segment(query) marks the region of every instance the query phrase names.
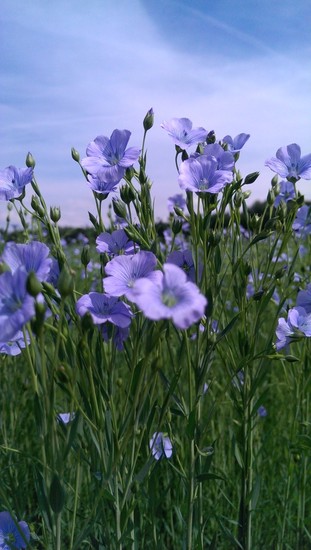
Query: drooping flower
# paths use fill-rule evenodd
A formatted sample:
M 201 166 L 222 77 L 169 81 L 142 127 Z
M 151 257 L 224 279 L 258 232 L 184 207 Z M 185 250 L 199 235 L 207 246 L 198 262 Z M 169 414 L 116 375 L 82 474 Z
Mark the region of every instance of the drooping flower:
M 84 295 L 77 301 L 76 306 L 77 312 L 81 317 L 87 313 L 91 315 L 94 324 L 99 325 L 109 322 L 122 328 L 128 327 L 130 325 L 133 315 L 129 306 L 115 297 L 109 296 L 105 294 L 97 292 L 91 292 L 88 294 Z
M 207 131 L 202 127 L 196 128 L 192 128 L 192 122 L 187 118 L 173 118 L 169 121 L 164 121 L 160 126 L 167 131 L 169 135 L 173 140 L 176 146 L 177 145 L 184 150 L 194 144 L 197 144 L 206 140 L 207 135 Z
M 138 280 L 134 286 L 131 299 L 142 311 L 147 318 L 152 320 L 171 319 L 176 327 L 182 329 L 186 329 L 203 317 L 207 301 L 205 297 L 200 292 L 198 287 L 187 279 L 185 272 L 180 268 L 172 264 L 167 263 L 163 265 L 163 273 L 159 271 L 159 279 L 156 281 L 145 278 Z
M 278 195 L 276 197 L 274 203 L 274 207 L 277 207 L 282 202 L 286 203 L 295 198 L 295 188 L 293 183 L 289 181 L 285 180 L 282 180 L 279 185 L 280 185 L 280 191 Z
M 7 264 L 13 273 L 22 266 L 27 273 L 34 272 L 38 280 L 42 281 L 46 281 L 48 278 L 52 264 L 52 259 L 48 257 L 50 252 L 48 247 L 43 243 L 36 241 L 32 241 L 26 244 L 20 244 L 9 242 L 6 246 L 1 259 Z
M 168 436 L 161 432 L 155 432 L 149 442 L 149 447 L 153 456 L 155 460 L 159 460 L 162 458 L 169 458 L 172 456 L 173 448 L 171 441 Z
M 138 159 L 141 151 L 136 147 L 126 148 L 131 135 L 131 131 L 115 129 L 109 138 L 105 136 L 101 135 L 95 138 L 88 146 L 86 151 L 87 157 L 81 160 L 81 164 L 86 171 L 93 176 L 97 175 L 99 170 L 101 170 L 101 180 L 111 184 L 114 182 L 116 184 L 123 178 L 126 168 L 132 166 Z
M 134 245 L 133 241 L 130 241 L 126 233 L 123 229 L 119 229 L 114 231 L 111 233 L 106 232 L 99 235 L 96 240 L 97 247 L 96 248 L 97 252 L 102 253 L 106 253 L 111 256 L 114 256 L 122 254 L 128 255 L 134 253 Z
M 116 257 L 106 264 L 105 269 L 106 276 L 103 280 L 104 289 L 106 293 L 112 296 L 125 296 L 130 300 L 132 300 L 134 283 L 138 279 L 146 277 L 152 281 L 159 280 L 160 272 L 155 270 L 157 259 L 153 252 L 141 251 L 133 255 L 122 255 Z
M 28 275 L 26 271 L 22 268 L 18 268 L 14 273 L 7 271 L 0 275 L 0 333 L 2 342 L 8 342 L 12 340 L 18 331 L 22 330 L 23 326 L 33 317 L 35 313 L 34 298 L 27 293 L 26 287 L 26 283 Z
M 196 158 L 190 158 L 181 163 L 178 181 L 181 188 L 188 191 L 208 193 L 216 194 L 222 190 L 228 183 L 232 182 L 232 171 L 218 170 L 216 159 L 202 155 Z
M 33 175 L 33 168 L 23 168 L 19 169 L 14 166 L 10 166 L 0 171 L 0 200 L 8 201 L 12 199 L 20 197 L 23 192 L 26 185 L 32 181 Z
M 243 147 L 249 138 L 251 134 L 241 133 L 236 136 L 236 137 L 232 138 L 230 135 L 226 135 L 223 139 L 223 142 L 227 144 L 227 149 L 233 153 L 236 153 L 240 151 Z
M 294 182 L 297 181 L 301 178 L 306 179 L 311 179 L 311 154 L 301 157 L 301 150 L 299 145 L 295 143 L 279 148 L 276 153 L 276 157 L 273 157 L 265 162 L 265 165 L 282 177 Z
M 293 308 L 288 311 L 287 321 L 283 318 L 279 318 L 276 332 L 277 340 L 276 345 L 276 349 L 279 350 L 291 343 L 292 340 L 296 338 L 307 337 L 311 337 L 311 314 L 306 312 L 305 308 L 297 306 Z
M 2 511 L 0 514 L 0 550 L 21 550 L 26 548 L 28 543 L 30 539 L 30 531 L 28 526 L 25 521 L 14 521 L 11 515 L 8 511 Z

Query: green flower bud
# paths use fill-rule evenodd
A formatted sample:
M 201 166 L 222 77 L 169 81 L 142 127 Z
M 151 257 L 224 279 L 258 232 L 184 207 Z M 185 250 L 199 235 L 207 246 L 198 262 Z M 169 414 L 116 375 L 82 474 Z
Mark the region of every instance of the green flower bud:
M 50 217 L 53 222 L 56 223 L 60 220 L 61 216 L 61 212 L 59 207 L 50 207 Z
M 274 188 L 278 183 L 278 175 L 276 175 L 272 178 L 271 183 L 272 187 Z
M 90 249 L 89 245 L 84 245 L 82 249 L 81 256 L 81 262 L 84 267 L 87 267 L 90 261 Z
M 116 215 L 124 219 L 126 219 L 126 209 L 125 205 L 121 200 L 117 199 L 112 199 L 112 201 L 113 209 Z
M 74 287 L 74 283 L 73 278 L 68 269 L 68 268 L 64 265 L 59 276 L 58 283 L 57 287 L 59 291 L 62 298 L 64 298 L 72 294 Z
M 32 270 L 27 277 L 26 285 L 26 289 L 29 294 L 33 297 L 35 297 L 39 294 L 40 294 L 42 290 L 42 286 L 40 282 L 37 278 L 35 273 Z
M 269 190 L 267 197 L 267 202 L 269 206 L 272 206 L 274 203 L 275 199 L 275 195 L 273 190 L 271 190 L 273 189 Z
M 122 200 L 125 204 L 129 204 L 134 200 L 135 196 L 133 191 L 129 185 L 123 185 L 120 189 L 120 196 Z
M 34 168 L 36 163 L 35 162 L 35 161 L 31 153 L 29 151 L 26 157 L 26 166 L 30 168 Z
M 182 226 L 182 221 L 175 218 L 172 224 L 172 231 L 174 235 L 176 235 L 181 232 Z
M 152 108 L 150 108 L 145 116 L 143 121 L 143 125 L 145 132 L 146 132 L 153 127 L 154 121 L 154 112 Z
M 71 150 L 71 155 L 74 161 L 78 162 L 79 164 L 80 160 L 80 156 L 79 153 L 76 149 L 72 147 Z

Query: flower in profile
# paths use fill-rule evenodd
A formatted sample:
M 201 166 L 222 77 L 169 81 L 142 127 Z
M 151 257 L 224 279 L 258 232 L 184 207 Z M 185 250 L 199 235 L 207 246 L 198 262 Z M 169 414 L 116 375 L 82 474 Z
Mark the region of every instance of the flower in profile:
M 285 180 L 282 180 L 279 185 L 280 185 L 280 191 L 278 195 L 276 197 L 274 203 L 274 207 L 278 207 L 281 202 L 287 203 L 295 198 L 295 188 L 293 183 L 289 181 Z
M 13 273 L 7 271 L 0 275 L 0 333 L 2 342 L 8 342 L 12 340 L 18 331 L 22 330 L 23 326 L 35 315 L 35 303 L 34 298 L 27 293 L 26 287 L 26 283 L 28 276 L 27 272 L 23 268 L 19 268 Z
M 118 298 L 95 292 L 90 292 L 90 293 L 82 296 L 76 303 L 76 311 L 81 317 L 88 313 L 90 314 L 94 324 L 96 325 L 100 325 L 104 323 L 109 322 L 122 328 L 129 327 L 133 315 L 129 306 L 123 302 L 118 300 Z
M 295 219 L 292 226 L 293 230 L 297 232 L 298 236 L 303 237 L 307 236 L 307 235 L 311 234 L 311 208 L 307 205 L 303 205 L 302 207 L 298 209 Z
M 170 213 L 174 214 L 175 210 L 173 209 L 176 207 L 183 211 L 184 210 L 186 205 L 186 201 L 184 197 L 180 192 L 179 194 L 175 194 L 174 196 L 168 198 L 168 209 Z
M 115 180 L 115 176 L 107 171 L 107 172 L 101 169 L 96 174 L 88 176 L 87 181 L 88 185 L 92 191 L 104 195 L 108 195 L 108 194 L 117 190 L 117 186 L 120 180 L 119 179 Z
M 198 287 L 187 279 L 187 276 L 183 270 L 174 264 L 167 263 L 163 265 L 163 273 L 159 271 L 160 278 L 156 281 L 145 278 L 138 280 L 133 289 L 133 295 L 130 299 L 136 303 L 146 317 L 152 320 L 171 319 L 176 327 L 182 329 L 186 329 L 203 317 L 207 301 L 205 297 L 200 292 Z
M 204 147 L 203 154 L 210 157 L 214 157 L 217 161 L 217 170 L 223 170 L 232 171 L 235 164 L 235 160 L 233 155 L 231 151 L 224 151 L 220 144 L 216 143 L 208 144 Z
M 26 343 L 22 331 L 18 331 L 15 336 L 10 339 L 10 340 L 6 342 L 1 342 L 0 340 L 0 354 L 3 354 L 11 356 L 15 356 L 19 355 L 22 351 L 22 349 L 26 347 L 30 342 L 30 339 L 28 334 L 26 337 Z
M 19 169 L 14 166 L 10 166 L 0 171 L 0 200 L 8 201 L 12 199 L 20 197 L 23 192 L 26 185 L 32 181 L 33 175 L 33 168 L 25 168 Z
M 202 127 L 196 128 L 192 128 L 192 122 L 187 118 L 173 118 L 169 121 L 164 121 L 160 126 L 167 131 L 169 135 L 173 140 L 176 146 L 177 145 L 184 150 L 194 144 L 197 144 L 206 140 L 207 135 L 207 131 Z
M 50 251 L 46 245 L 37 241 L 32 241 L 26 244 L 18 244 L 11 242 L 7 244 L 3 253 L 2 259 L 8 266 L 13 273 L 18 269 L 22 267 L 27 273 L 34 272 L 39 281 L 46 281 L 48 278 L 52 264 L 52 259 L 48 258 Z
M 311 154 L 301 157 L 301 150 L 299 145 L 295 143 L 279 148 L 276 153 L 276 157 L 273 157 L 265 162 L 265 165 L 282 177 L 294 182 L 298 181 L 300 178 L 307 179 L 311 179 Z
M 107 324 L 103 324 L 101 327 L 101 332 L 103 340 L 107 343 L 111 338 L 115 346 L 118 351 L 122 351 L 124 348 L 124 341 L 128 338 L 129 334 L 129 327 L 124 328 L 117 326 L 112 327 Z
M 11 515 L 8 511 L 2 511 L 0 514 L 0 550 L 21 550 L 26 548 L 28 543 L 30 539 L 30 531 L 28 526 L 25 521 L 14 521 Z
M 240 151 L 243 147 L 249 138 L 251 134 L 241 133 L 236 136 L 236 137 L 232 138 L 230 135 L 226 135 L 223 139 L 223 142 L 227 144 L 227 149 L 233 153 L 236 153 Z
M 106 276 L 103 280 L 104 289 L 106 293 L 112 296 L 125 296 L 131 301 L 133 297 L 133 288 L 136 280 L 145 277 L 152 281 L 159 280 L 160 272 L 155 270 L 157 259 L 153 252 L 141 251 L 133 255 L 122 255 L 116 257 L 106 264 L 105 269 Z
M 202 155 L 196 158 L 190 158 L 181 163 L 178 181 L 181 188 L 187 191 L 200 192 L 216 194 L 222 190 L 228 183 L 232 182 L 232 171 L 218 170 L 217 166 L 218 164 L 216 159 L 203 155 Z
M 130 240 L 126 233 L 123 229 L 119 229 L 110 233 L 106 232 L 99 235 L 96 240 L 97 247 L 96 248 L 97 252 L 101 253 L 105 253 L 110 256 L 114 256 L 124 254 L 128 255 L 134 253 L 134 243 Z
M 131 135 L 131 131 L 115 129 L 112 133 L 110 138 L 101 135 L 95 138 L 88 146 L 86 152 L 87 156 L 81 162 L 82 167 L 93 176 L 97 175 L 99 170 L 101 171 L 101 180 L 111 184 L 113 183 L 117 184 L 123 177 L 126 169 L 134 164 L 139 157 L 141 151 L 136 147 L 126 148 Z
M 288 345 L 294 340 L 303 337 L 311 337 L 311 314 L 306 312 L 306 310 L 302 307 L 298 306 L 293 308 L 288 311 L 287 321 L 283 318 L 279 318 L 276 332 L 277 340 L 276 345 L 276 349 L 279 350 Z
M 311 284 L 310 282 L 307 286 L 306 290 L 302 290 L 298 292 L 297 298 L 296 302 L 298 307 L 303 307 L 307 313 L 311 313 Z
M 162 458 L 169 458 L 172 456 L 173 448 L 171 441 L 167 435 L 161 432 L 155 432 L 149 442 L 149 447 L 153 456 L 155 460 L 159 460 Z

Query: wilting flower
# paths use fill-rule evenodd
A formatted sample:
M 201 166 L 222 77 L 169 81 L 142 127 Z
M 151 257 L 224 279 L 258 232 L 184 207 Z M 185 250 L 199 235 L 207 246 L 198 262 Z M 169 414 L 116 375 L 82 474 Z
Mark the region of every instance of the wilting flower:
M 203 155 L 196 158 L 190 158 L 181 163 L 178 181 L 181 188 L 188 191 L 199 192 L 206 192 L 216 194 L 222 190 L 228 183 L 232 182 L 232 172 L 217 169 L 217 162 L 214 158 Z
M 233 138 L 229 135 L 227 135 L 223 138 L 223 142 L 227 144 L 227 149 L 233 153 L 239 152 L 243 147 L 250 136 L 249 134 L 241 133 L 242 134 L 238 134 L 235 138 Z
M 207 135 L 207 131 L 202 127 L 196 128 L 192 128 L 192 122 L 187 118 L 173 118 L 169 121 L 164 121 L 160 126 L 167 131 L 169 135 L 173 140 L 175 144 L 179 146 L 180 148 L 185 149 L 194 144 L 197 144 L 206 140 Z
M 279 185 L 280 185 L 280 191 L 278 195 L 276 197 L 274 203 L 274 207 L 277 207 L 281 202 L 285 202 L 286 203 L 291 200 L 295 199 L 295 188 L 293 183 L 289 181 L 285 180 L 282 180 Z
M 167 436 L 161 432 L 155 432 L 149 442 L 149 447 L 151 451 L 153 456 L 156 460 L 160 460 L 162 458 L 171 458 L 173 450 L 172 444 L 168 436 Z
M 97 247 L 96 248 L 97 252 L 102 253 L 106 253 L 111 256 L 119 255 L 124 254 L 128 255 L 134 253 L 134 244 L 129 238 L 126 233 L 123 229 L 119 229 L 114 231 L 111 233 L 106 232 L 99 235 L 96 240 Z
M 265 165 L 282 177 L 294 182 L 301 178 L 306 179 L 311 179 L 311 153 L 301 158 L 301 151 L 300 146 L 294 143 L 284 147 L 279 148 L 276 153 L 276 156 L 266 161 Z
M 22 330 L 23 326 L 33 317 L 35 313 L 34 298 L 27 293 L 26 287 L 26 283 L 28 275 L 26 271 L 22 268 L 18 268 L 13 274 L 9 271 L 3 273 L 0 277 L 0 332 L 2 342 L 8 342 L 12 340 L 18 331 Z
M 155 270 L 157 259 L 153 252 L 141 251 L 133 255 L 122 255 L 116 257 L 106 264 L 105 271 L 107 276 L 103 280 L 104 288 L 106 293 L 112 296 L 125 296 L 130 300 L 132 300 L 133 294 L 133 287 L 136 280 L 142 278 L 146 277 L 151 280 L 157 280 L 160 272 Z
M 308 205 L 304 205 L 300 208 L 299 208 L 292 226 L 299 236 L 304 237 L 310 234 L 311 234 L 311 209 Z
M 198 287 L 193 283 L 188 280 L 184 271 L 175 265 L 167 263 L 163 265 L 163 273 L 159 271 L 159 279 L 155 281 L 145 278 L 139 280 L 134 286 L 131 300 L 137 304 L 147 318 L 152 320 L 171 319 L 176 327 L 182 329 L 186 329 L 203 317 L 207 301 L 205 297 L 200 292 Z
M 291 343 L 291 341 L 305 336 L 307 337 L 311 337 L 311 314 L 307 313 L 304 308 L 299 306 L 289 310 L 288 313 L 287 321 L 283 318 L 279 318 L 276 332 L 277 340 L 276 345 L 276 349 L 279 350 Z
M 98 175 L 98 171 L 101 170 L 101 181 L 105 181 L 110 184 L 117 183 L 123 178 L 126 168 L 132 166 L 137 160 L 140 154 L 140 149 L 133 147 L 126 149 L 131 133 L 129 130 L 121 130 L 115 129 L 112 133 L 110 138 L 101 135 L 95 138 L 88 146 L 86 151 L 87 157 L 81 160 L 81 164 L 86 171 L 93 176 Z
M 26 522 L 22 521 L 18 522 L 14 521 L 11 515 L 8 511 L 0 512 L 0 550 L 21 550 L 26 548 L 27 544 L 30 539 L 30 531 L 28 526 Z
M 11 242 L 7 244 L 3 253 L 2 259 L 8 266 L 13 273 L 22 266 L 27 273 L 34 272 L 39 281 L 46 281 L 48 278 L 52 264 L 52 259 L 48 258 L 50 252 L 48 247 L 42 243 L 37 241 L 33 241 L 26 244 L 18 244 Z
M 124 328 L 129 326 L 133 315 L 128 305 L 114 297 L 104 294 L 96 292 L 91 292 L 88 294 L 84 295 L 77 301 L 76 306 L 77 312 L 81 317 L 87 313 L 91 315 L 94 324 L 99 325 L 109 322 L 120 327 Z
M 5 200 L 7 201 L 12 199 L 17 198 L 22 194 L 26 185 L 32 181 L 33 175 L 33 168 L 25 168 L 19 169 L 14 166 L 10 166 L 0 171 L 0 200 Z

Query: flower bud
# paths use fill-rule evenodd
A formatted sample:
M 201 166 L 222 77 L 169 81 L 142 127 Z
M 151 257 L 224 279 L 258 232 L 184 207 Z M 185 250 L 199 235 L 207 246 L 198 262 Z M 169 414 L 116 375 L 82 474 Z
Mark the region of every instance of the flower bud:
M 112 201 L 113 209 L 116 215 L 124 219 L 126 219 L 126 209 L 125 205 L 121 200 L 117 199 L 113 199 Z
M 129 204 L 134 200 L 135 196 L 132 189 L 127 185 L 123 185 L 120 189 L 120 196 L 123 202 L 128 205 Z
M 81 262 L 84 267 L 87 267 L 90 261 L 90 249 L 89 245 L 84 245 L 82 249 L 81 256 Z
M 51 220 L 55 223 L 57 223 L 61 217 L 61 212 L 59 207 L 50 207 L 50 216 Z
M 154 121 L 154 112 L 152 108 L 150 108 L 145 116 L 143 121 L 143 125 L 145 132 L 146 132 L 153 127 Z
M 40 282 L 37 278 L 35 273 L 32 270 L 27 277 L 26 285 L 26 289 L 29 294 L 33 297 L 36 297 L 42 290 L 42 286 Z
M 269 206 L 272 206 L 274 204 L 275 198 L 275 194 L 273 190 L 274 189 L 272 189 L 268 191 L 267 198 L 267 202 Z
M 26 157 L 26 162 L 25 162 L 27 167 L 30 168 L 34 168 L 35 166 L 35 161 L 31 153 L 29 151 Z
M 79 153 L 76 149 L 72 147 L 71 150 L 71 155 L 74 161 L 78 162 L 79 164 L 80 160 L 80 156 Z
M 272 187 L 274 188 L 278 183 L 278 175 L 276 175 L 272 178 L 271 183 Z
M 58 289 L 62 298 L 64 298 L 72 294 L 74 286 L 74 283 L 72 275 L 69 272 L 68 268 L 64 265 L 59 276 L 58 283 Z
M 172 224 L 172 231 L 174 235 L 176 235 L 181 232 L 182 226 L 182 221 L 175 218 Z

